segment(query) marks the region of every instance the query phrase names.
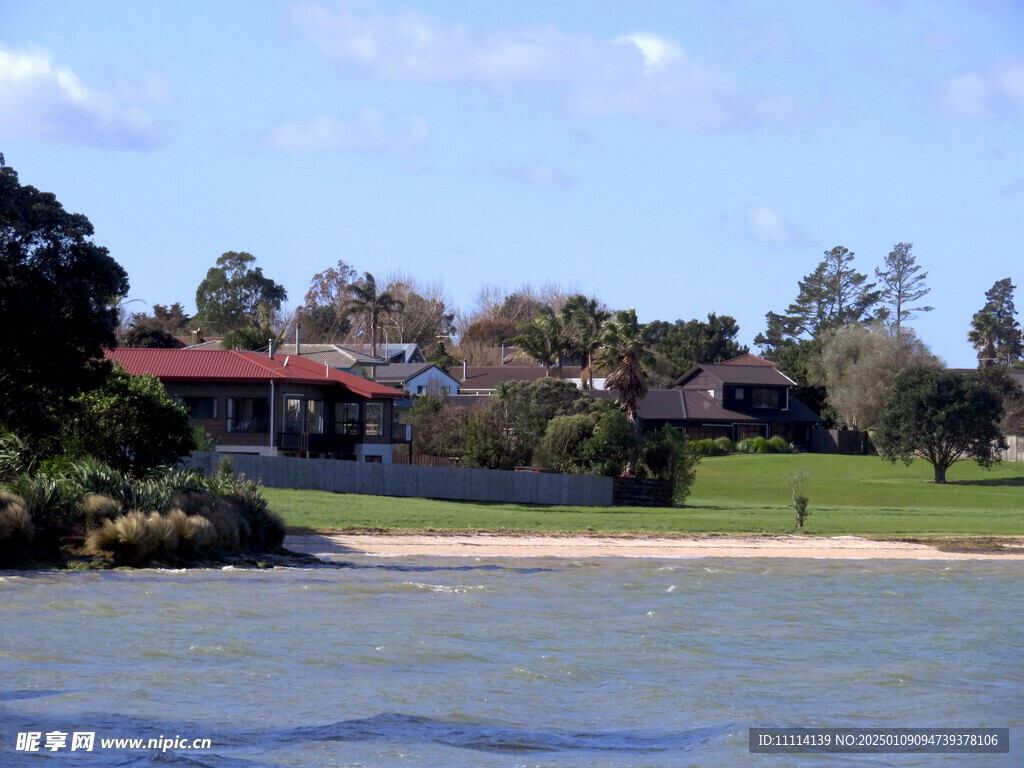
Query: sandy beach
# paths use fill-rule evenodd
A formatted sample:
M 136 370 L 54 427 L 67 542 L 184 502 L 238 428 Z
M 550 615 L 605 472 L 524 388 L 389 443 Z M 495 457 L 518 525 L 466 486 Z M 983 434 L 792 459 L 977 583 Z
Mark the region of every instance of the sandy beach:
M 943 551 L 927 544 L 863 539 L 858 537 L 756 536 L 671 537 L 562 535 L 507 535 L 482 533 L 469 535 L 368 534 L 292 535 L 285 539 L 285 548 L 329 559 L 338 559 L 354 555 L 389 557 L 401 556 L 528 557 L 594 558 L 611 557 L 687 558 L 710 557 L 750 557 L 855 559 L 1024 560 L 1024 545 L 1019 541 L 996 551 Z

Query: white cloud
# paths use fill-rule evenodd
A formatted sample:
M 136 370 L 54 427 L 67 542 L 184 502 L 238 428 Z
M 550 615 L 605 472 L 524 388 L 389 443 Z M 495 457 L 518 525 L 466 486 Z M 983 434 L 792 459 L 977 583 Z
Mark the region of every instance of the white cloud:
M 941 108 L 951 113 L 966 117 L 986 117 L 1016 113 L 1024 110 L 1024 60 L 1013 58 L 1004 58 L 993 62 L 981 70 L 959 73 L 948 78 L 942 88 L 938 101 Z
M 639 49 L 645 60 L 645 67 L 649 70 L 660 70 L 678 62 L 682 62 L 684 58 L 681 47 L 674 41 L 652 34 L 637 33 L 616 38 L 614 42 L 632 44 Z
M 279 124 L 270 131 L 268 143 L 272 149 L 287 152 L 304 152 L 340 149 L 367 152 L 402 152 L 411 150 L 425 141 L 428 134 L 427 122 L 421 117 L 414 114 L 392 115 L 379 108 L 368 107 L 358 111 L 354 120 L 346 122 L 320 116 L 306 122 L 290 122 Z
M 298 2 L 291 6 L 291 21 L 324 55 L 353 63 L 379 79 L 447 83 L 469 83 L 500 90 L 530 86 L 548 86 L 557 89 L 567 110 L 584 115 L 625 114 L 693 129 L 735 128 L 754 121 L 779 118 L 780 105 L 788 105 L 787 99 L 752 92 L 722 72 L 689 60 L 677 42 L 651 33 L 634 33 L 607 39 L 565 34 L 551 27 L 486 32 L 464 24 L 440 22 L 413 12 L 390 13 L 378 11 L 357 14 L 351 5 L 325 6 Z
M 158 145 L 163 141 L 152 115 L 138 104 L 155 102 L 152 97 L 138 98 L 139 94 L 121 98 L 89 88 L 67 67 L 55 65 L 48 53 L 41 51 L 17 51 L 0 47 L 0 131 L 16 136 L 112 148 L 145 149 Z M 146 76 L 141 87 L 151 91 L 159 75 L 153 73 Z M 169 89 L 163 81 L 164 97 L 169 98 Z
M 789 237 L 788 228 L 773 208 L 765 206 L 754 206 L 747 209 L 747 222 L 750 233 L 757 241 L 772 244 L 780 244 L 786 242 Z

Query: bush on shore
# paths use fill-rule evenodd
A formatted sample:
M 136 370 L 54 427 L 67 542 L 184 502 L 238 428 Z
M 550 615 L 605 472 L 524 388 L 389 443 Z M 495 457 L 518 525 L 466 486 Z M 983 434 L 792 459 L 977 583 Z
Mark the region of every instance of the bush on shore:
M 130 478 L 91 457 L 48 472 L 17 474 L 0 484 L 0 568 L 32 560 L 56 561 L 69 554 L 90 556 L 96 565 L 143 565 L 154 563 L 181 565 L 222 552 L 275 551 L 280 548 L 286 531 L 282 520 L 268 509 L 257 484 L 234 474 L 229 461 L 213 479 L 196 472 L 165 470 L 142 480 Z M 68 541 L 80 541 L 81 545 L 69 553 Z

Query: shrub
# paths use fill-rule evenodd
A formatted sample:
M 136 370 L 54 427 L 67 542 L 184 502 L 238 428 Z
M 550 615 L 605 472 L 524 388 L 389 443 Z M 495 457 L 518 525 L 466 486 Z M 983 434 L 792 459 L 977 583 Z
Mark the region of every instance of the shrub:
M 168 518 L 157 512 L 152 512 L 146 519 L 147 526 L 155 542 L 157 548 L 169 553 L 175 552 L 179 543 L 179 537 L 176 525 Z
M 751 452 L 751 439 L 746 439 L 739 441 L 734 444 L 734 449 L 736 452 L 747 453 Z
M 579 452 L 584 441 L 593 435 L 595 425 L 593 419 L 584 415 L 555 416 L 548 424 L 547 428 L 534 453 L 533 462 L 538 465 L 553 468 L 566 473 L 579 465 Z
M 768 445 L 767 439 L 761 436 L 750 439 L 748 451 L 751 453 L 759 453 L 757 454 L 771 453 L 772 449 Z
M 0 491 L 0 539 L 22 539 L 26 541 L 31 540 L 34 532 L 34 528 L 31 517 L 26 508 L 25 501 L 18 496 L 4 491 Z
M 137 565 L 143 563 L 159 544 L 158 540 L 144 515 L 138 511 L 132 511 L 113 520 L 105 520 L 100 528 L 92 530 L 86 537 L 85 548 L 87 553 L 99 555 L 108 553 L 113 555 L 116 563 Z
M 734 451 L 734 445 L 730 438 L 723 436 L 714 440 L 715 443 L 720 453 L 729 453 Z
M 81 510 L 85 518 L 86 525 L 91 527 L 100 524 L 102 520 L 114 518 L 120 515 L 122 511 L 122 506 L 117 500 L 106 495 L 93 493 L 86 496 L 81 505 Z
M 680 506 L 684 503 L 696 478 L 696 468 L 701 459 L 689 450 L 685 434 L 667 424 L 658 432 L 647 436 L 642 443 L 638 470 L 655 478 L 668 480 L 672 482 L 673 503 Z
M 23 560 L 28 552 L 28 545 L 34 537 L 35 527 L 23 501 L 19 496 L 6 492 L 0 491 L 0 567 Z
M 33 475 L 22 474 L 16 477 L 7 485 L 23 499 L 26 509 L 32 518 L 39 523 L 64 526 L 72 524 L 80 518 L 80 507 L 83 494 L 76 486 L 61 479 L 41 474 Z
M 792 452 L 790 444 L 782 436 L 774 436 L 767 441 L 767 444 L 770 448 L 770 452 L 777 453 L 788 453 Z
M 718 444 L 713 439 L 703 439 L 689 442 L 689 449 L 695 456 L 702 457 L 719 455 L 720 451 Z

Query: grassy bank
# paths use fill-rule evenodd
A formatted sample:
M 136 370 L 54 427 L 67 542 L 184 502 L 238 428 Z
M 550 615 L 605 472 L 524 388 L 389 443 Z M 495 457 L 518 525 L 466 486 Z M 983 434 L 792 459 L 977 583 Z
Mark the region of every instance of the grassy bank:
M 795 530 L 786 475 L 799 469 L 811 472 L 807 489 L 811 514 L 803 531 L 811 534 L 898 537 L 987 536 L 1024 536 L 1024 464 L 1003 464 L 989 472 L 967 463 L 956 464 L 949 472 L 949 483 L 942 486 L 931 484 L 931 467 L 918 461 L 910 467 L 889 464 L 873 457 L 802 455 L 737 455 L 706 458 L 699 467 L 696 484 L 686 507 L 673 509 L 595 508 L 468 503 L 336 494 L 264 488 L 270 507 L 281 515 L 288 526 L 315 529 L 373 528 L 390 530 L 589 531 L 617 533 L 790 533 Z

